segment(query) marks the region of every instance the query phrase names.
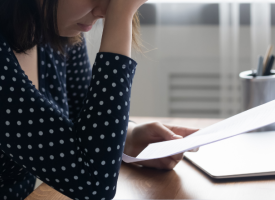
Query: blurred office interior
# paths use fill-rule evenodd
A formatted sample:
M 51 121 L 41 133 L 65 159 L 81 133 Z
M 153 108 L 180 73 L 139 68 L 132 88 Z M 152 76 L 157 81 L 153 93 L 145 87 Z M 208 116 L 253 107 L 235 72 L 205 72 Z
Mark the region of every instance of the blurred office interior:
M 222 0 L 214 2 L 206 0 L 202 1 L 166 0 L 150 0 L 140 7 L 141 38 L 145 47 L 143 48 L 145 56 L 132 50 L 132 58 L 136 60 L 138 64 L 132 88 L 130 116 L 178 117 L 191 118 L 227 118 L 242 111 L 241 102 L 241 93 L 239 73 L 247 70 L 256 69 L 259 55 L 264 55 L 269 44 L 275 44 L 274 26 L 275 22 L 275 3 L 261 1 L 262 3 L 249 1 L 245 2 L 236 0 L 228 3 Z M 90 32 L 86 33 L 89 55 L 92 64 L 99 49 L 103 28 L 102 23 L 100 19 Z

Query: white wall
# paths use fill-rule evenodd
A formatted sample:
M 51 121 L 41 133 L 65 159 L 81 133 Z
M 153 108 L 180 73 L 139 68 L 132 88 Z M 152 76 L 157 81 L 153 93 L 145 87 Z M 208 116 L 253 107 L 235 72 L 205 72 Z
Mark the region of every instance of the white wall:
M 184 26 L 168 25 L 164 26 L 148 25 L 143 25 L 141 28 L 141 36 L 145 47 L 151 52 L 145 53 L 146 57 L 132 50 L 132 57 L 138 64 L 135 77 L 133 82 L 130 115 L 133 116 L 152 116 L 193 117 L 221 117 L 220 113 L 215 113 L 214 110 L 220 110 L 220 101 L 215 101 L 195 102 L 202 97 L 211 97 L 220 99 L 221 92 L 220 90 L 221 64 L 220 27 L 200 25 L 192 26 Z M 238 72 L 232 76 L 238 76 L 239 72 L 251 69 L 252 62 L 251 53 L 251 39 L 249 26 L 241 26 L 239 32 L 239 55 L 237 59 L 237 63 L 232 63 L 230 55 L 228 55 L 228 68 L 232 65 L 238 65 Z M 101 20 L 97 24 L 87 35 L 88 40 L 90 40 L 88 48 L 91 63 L 94 62 L 95 56 L 99 49 L 102 33 Z M 173 110 L 182 109 L 189 109 L 191 112 L 177 113 L 170 112 Z M 187 100 L 179 101 L 170 101 L 170 97 L 187 98 Z M 210 109 L 210 111 L 197 113 L 192 111 L 199 108 L 204 109 Z M 228 110 L 227 116 L 233 115 L 237 111 Z M 236 106 L 241 103 L 238 96 L 237 100 L 232 107 Z M 227 104 L 232 104 L 232 100 L 229 96 L 226 100 Z M 177 76 L 183 74 L 183 79 Z M 200 78 L 200 74 L 206 74 Z M 231 89 L 229 84 L 227 91 Z M 196 97 L 200 97 L 195 100 L 191 100 Z M 218 78 L 213 75 L 219 74 Z M 177 89 L 179 86 L 184 88 Z M 272 37 L 273 43 L 275 38 Z M 265 53 L 265 49 L 261 52 Z

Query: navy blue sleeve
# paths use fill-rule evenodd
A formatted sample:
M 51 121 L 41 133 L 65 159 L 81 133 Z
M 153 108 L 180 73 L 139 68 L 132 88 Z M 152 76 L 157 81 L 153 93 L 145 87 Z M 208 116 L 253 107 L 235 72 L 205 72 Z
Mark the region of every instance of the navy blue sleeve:
M 72 111 L 71 115 L 75 120 L 71 120 L 56 107 L 43 95 L 38 91 L 21 68 L 10 48 L 4 45 L 0 37 L 0 125 L 1 129 L 0 140 L 0 149 L 18 164 L 22 166 L 38 178 L 56 190 L 75 200 L 94 199 L 112 199 L 115 195 L 118 175 L 121 164 L 121 159 L 124 148 L 129 118 L 131 87 L 137 64 L 133 59 L 123 55 L 107 52 L 97 53 L 92 70 L 92 78 L 85 81 L 84 85 L 89 83 L 86 94 L 81 97 L 82 92 L 78 92 L 75 99 L 73 90 L 69 90 Z M 83 56 L 84 47 L 77 55 L 87 62 L 87 53 Z M 73 108 L 73 101 L 77 99 L 84 102 L 78 104 L 79 108 Z
M 66 63 L 66 71 L 67 71 L 66 75 L 67 95 L 69 110 L 69 118 L 73 121 L 75 120 L 80 110 L 83 106 L 85 96 L 87 92 L 90 81 L 92 77 L 92 68 L 88 57 L 88 53 L 86 45 L 86 40 L 84 36 L 83 44 L 79 46 L 76 46 L 72 48 L 68 48 L 68 59 Z M 131 122 L 136 123 L 130 120 L 128 121 Z
M 92 76 L 92 68 L 89 61 L 85 37 L 82 45 L 73 47 L 72 49 L 68 48 L 68 55 L 66 63 L 66 81 L 67 95 L 69 110 L 69 117 L 73 122 L 79 113 L 84 104 L 84 99 L 88 91 L 88 89 Z

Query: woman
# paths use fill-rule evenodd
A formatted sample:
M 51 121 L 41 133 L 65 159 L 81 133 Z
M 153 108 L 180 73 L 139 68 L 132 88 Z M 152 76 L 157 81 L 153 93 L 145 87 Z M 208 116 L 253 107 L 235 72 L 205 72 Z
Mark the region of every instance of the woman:
M 24 199 L 33 191 L 36 178 L 38 178 L 58 191 L 75 200 L 90 199 L 111 199 L 115 196 L 117 180 L 123 153 L 135 157 L 150 143 L 182 138 L 197 130 L 162 124 L 158 122 L 150 122 L 138 125 L 129 120 L 130 99 L 131 87 L 137 63 L 131 57 L 131 50 L 132 34 L 135 44 L 139 44 L 137 39 L 138 23 L 137 10 L 146 0 L 30 0 L 0 0 L 0 178 L 0 198 L 9 200 Z M 101 18 L 105 18 L 104 29 L 100 48 L 92 68 L 88 59 L 86 43 L 82 33 L 90 30 L 95 22 Z M 182 158 L 183 153 L 165 158 L 154 160 L 139 162 L 143 166 L 161 169 L 173 169 Z

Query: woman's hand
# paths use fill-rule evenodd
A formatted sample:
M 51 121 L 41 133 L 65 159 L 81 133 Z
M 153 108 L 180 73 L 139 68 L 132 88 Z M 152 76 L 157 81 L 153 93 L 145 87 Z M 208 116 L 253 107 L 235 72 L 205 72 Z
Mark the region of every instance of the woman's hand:
M 151 143 L 172 140 L 177 139 L 181 139 L 199 130 L 200 129 L 194 129 L 186 128 L 179 126 L 169 125 L 158 122 L 152 122 L 136 125 L 129 134 L 126 141 L 124 153 L 130 156 L 135 157 L 144 149 Z M 159 169 L 163 169 L 170 170 L 174 168 L 183 158 L 183 153 L 178 154 L 174 155 L 168 157 L 157 159 L 142 161 L 134 163 L 132 164 L 136 164 Z
M 115 53 L 131 57 L 132 39 L 133 18 L 135 13 L 140 6 L 148 0 L 110 0 L 106 13 L 103 32 L 102 37 L 101 45 L 99 51 L 100 52 L 108 52 Z
M 127 12 L 130 16 L 134 16 L 134 15 L 140 7 L 142 5 L 149 0 L 110 0 L 109 7 L 108 5 L 108 10 L 111 10 L 116 9 L 114 10 L 120 9 L 122 13 L 123 13 Z

